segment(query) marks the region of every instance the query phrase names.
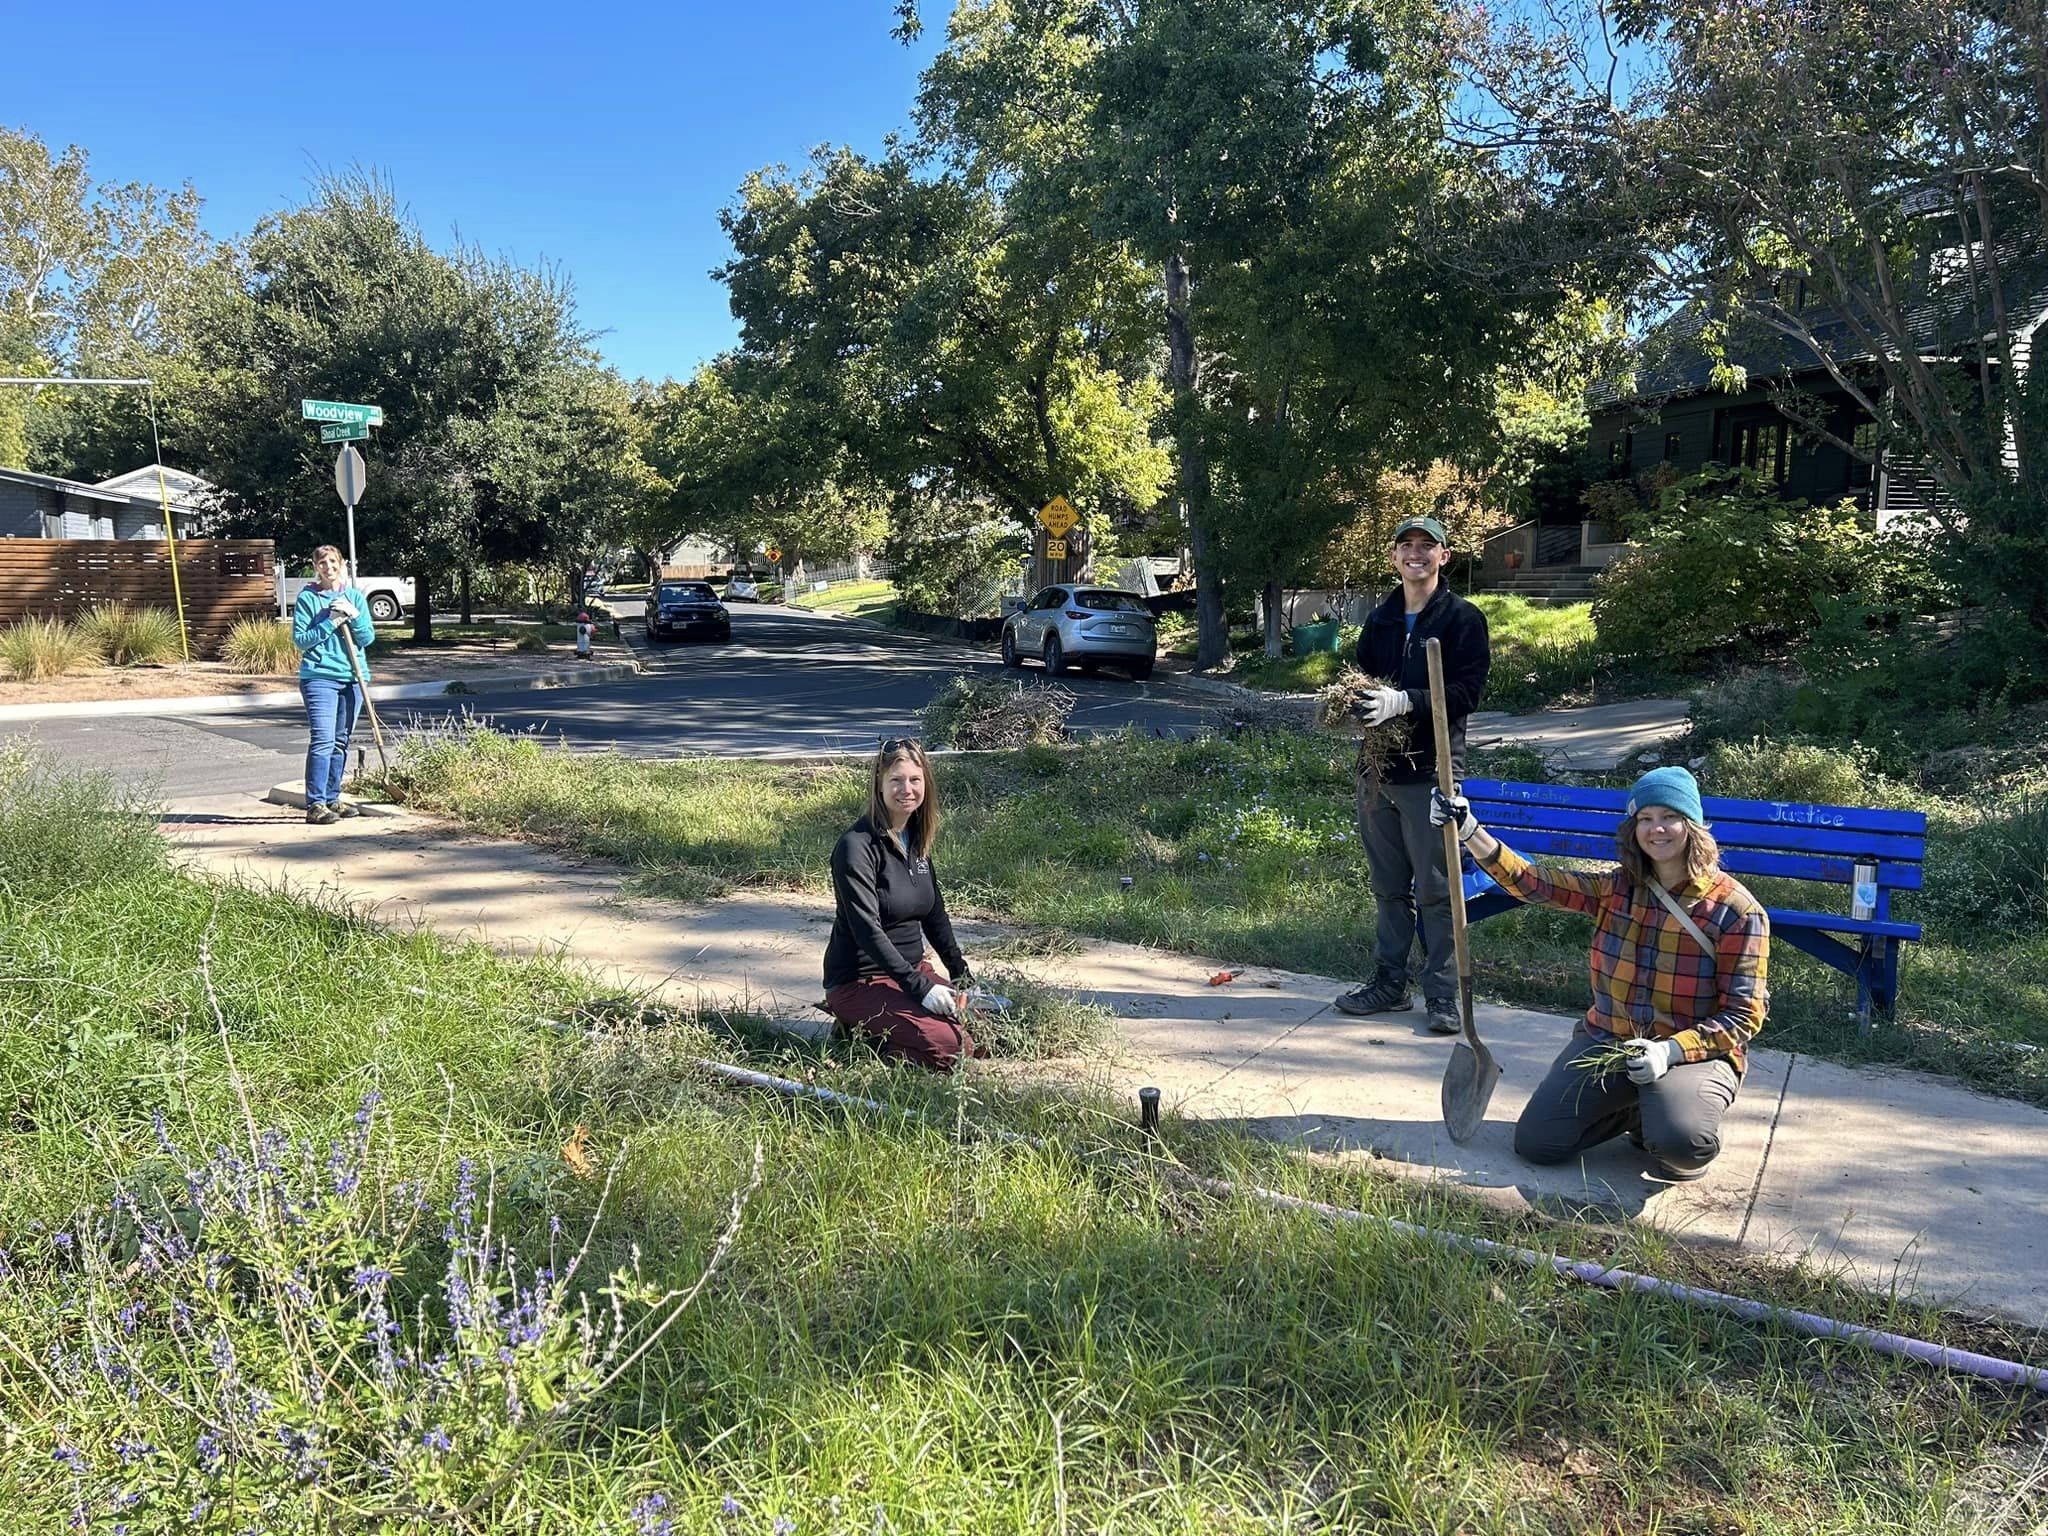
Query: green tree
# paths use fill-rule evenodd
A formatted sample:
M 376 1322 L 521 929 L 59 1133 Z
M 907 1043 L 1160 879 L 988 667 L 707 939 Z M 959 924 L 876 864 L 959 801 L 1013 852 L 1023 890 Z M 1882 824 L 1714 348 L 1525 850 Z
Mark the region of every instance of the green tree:
M 651 554 L 687 537 L 703 538 L 737 552 L 763 547 L 780 550 L 782 569 L 794 572 L 805 560 L 837 558 L 879 544 L 886 529 L 886 496 L 841 443 L 832 417 L 790 387 L 792 376 L 736 354 L 703 366 L 688 382 L 667 381 L 642 396 L 635 406 L 646 422 L 645 454 L 665 493 L 649 499 L 633 523 L 633 542 Z
M 1146 272 L 1124 254 L 1097 241 L 1080 222 L 1039 219 L 1007 206 L 992 188 L 954 170 L 926 176 L 901 152 L 875 162 L 845 150 L 820 153 L 802 176 L 770 171 L 750 177 L 725 219 L 737 255 L 723 270 L 741 326 L 745 378 L 771 377 L 780 415 L 845 446 L 845 463 L 813 463 L 817 484 L 865 482 L 897 495 L 936 479 L 1025 523 L 1054 495 L 1064 495 L 1100 521 L 1108 505 L 1156 500 L 1166 464 L 1150 434 L 1162 397 L 1147 357 Z
M 210 320 L 204 373 L 177 423 L 203 473 L 223 488 L 237 525 L 296 551 L 341 539 L 343 517 L 331 486 L 331 453 L 300 418 L 299 402 L 307 397 L 376 402 L 386 417 L 366 451 L 372 473 L 358 513 L 358 544 L 364 564 L 404 570 L 420 585 L 414 634 L 431 639 L 434 578 L 488 559 L 563 560 L 564 517 L 570 518 L 567 546 L 591 542 L 580 523 L 589 509 L 617 504 L 616 477 L 631 479 L 630 435 L 617 413 L 590 406 L 613 386 L 597 386 L 567 284 L 555 271 L 523 269 L 464 250 L 436 252 L 378 176 L 354 174 L 321 180 L 308 203 L 263 220 L 249 242 L 247 283 L 224 295 Z

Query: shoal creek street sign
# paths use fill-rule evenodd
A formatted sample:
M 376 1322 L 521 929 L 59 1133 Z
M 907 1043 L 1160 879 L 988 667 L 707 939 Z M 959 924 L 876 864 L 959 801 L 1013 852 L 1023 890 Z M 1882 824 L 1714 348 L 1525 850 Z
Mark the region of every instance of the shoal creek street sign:
M 380 426 L 384 423 L 381 406 L 314 400 L 302 400 L 302 419 L 321 423 L 352 424 L 367 426 Z
M 322 424 L 320 428 L 320 441 L 324 444 L 330 444 L 366 440 L 370 435 L 370 426 L 365 423 L 342 422 Z

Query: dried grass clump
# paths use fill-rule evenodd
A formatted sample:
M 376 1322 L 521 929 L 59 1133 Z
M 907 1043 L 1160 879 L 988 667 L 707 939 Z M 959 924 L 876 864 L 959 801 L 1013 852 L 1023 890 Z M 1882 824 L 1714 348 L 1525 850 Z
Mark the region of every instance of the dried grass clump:
M 956 677 L 936 695 L 920 716 L 924 737 L 928 745 L 968 749 L 1000 749 L 1055 744 L 1065 738 L 1065 724 L 1077 701 L 1073 692 L 1058 684 L 1007 679 L 999 676 Z
M 1405 715 L 1375 727 L 1367 726 L 1363 717 L 1366 700 L 1374 690 L 1390 685 L 1347 664 L 1336 681 L 1318 692 L 1316 722 L 1320 728 L 1359 739 L 1354 771 L 1361 777 L 1375 781 L 1383 777 L 1392 760 L 1406 749 L 1409 737 L 1409 723 Z

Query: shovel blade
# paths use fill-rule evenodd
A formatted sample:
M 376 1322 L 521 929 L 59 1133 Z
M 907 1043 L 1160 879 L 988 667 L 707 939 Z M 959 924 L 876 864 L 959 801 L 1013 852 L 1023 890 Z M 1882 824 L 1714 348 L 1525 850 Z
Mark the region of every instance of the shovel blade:
M 1502 1075 L 1502 1068 L 1483 1044 L 1461 1040 L 1453 1046 L 1442 1081 L 1440 1098 L 1443 1118 L 1449 1135 L 1459 1145 L 1465 1145 L 1479 1129 L 1494 1090 Z

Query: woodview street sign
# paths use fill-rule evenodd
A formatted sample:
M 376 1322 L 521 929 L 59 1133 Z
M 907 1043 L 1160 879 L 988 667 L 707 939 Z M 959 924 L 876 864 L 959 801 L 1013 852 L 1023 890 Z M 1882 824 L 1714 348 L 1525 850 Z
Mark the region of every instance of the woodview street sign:
M 368 426 L 380 426 L 384 423 L 381 406 L 314 400 L 302 400 L 302 419 L 322 423 L 349 424 Z

